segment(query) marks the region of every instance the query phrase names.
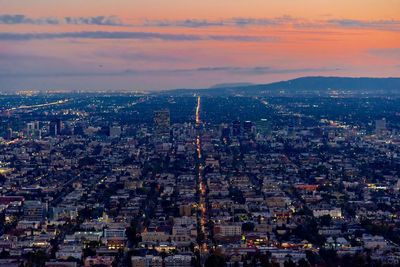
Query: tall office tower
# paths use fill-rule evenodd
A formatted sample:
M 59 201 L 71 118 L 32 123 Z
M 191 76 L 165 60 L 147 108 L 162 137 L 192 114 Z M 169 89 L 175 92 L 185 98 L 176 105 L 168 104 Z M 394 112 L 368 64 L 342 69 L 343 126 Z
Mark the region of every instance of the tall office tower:
M 384 118 L 380 120 L 376 120 L 375 123 L 375 133 L 377 134 L 381 134 L 387 130 L 386 123 L 386 119 Z
M 115 125 L 109 127 L 109 137 L 112 138 L 119 138 L 121 135 L 121 126 Z
M 34 121 L 34 122 L 27 123 L 26 129 L 26 133 L 28 138 L 36 138 L 40 139 L 41 137 L 40 126 L 38 121 Z
M 267 119 L 261 119 L 261 120 L 256 122 L 256 129 L 257 133 L 264 135 L 265 135 L 269 134 L 270 130 L 270 125 Z
M 400 180 L 399 178 L 397 182 L 394 186 L 394 188 L 396 191 L 400 191 Z
M 296 135 L 296 128 L 293 124 L 289 124 L 287 128 L 287 134 L 288 136 L 292 136 L 292 137 Z
M 239 136 L 241 133 L 241 122 L 239 121 L 234 121 L 232 124 L 232 135 L 235 136 Z
M 59 119 L 55 119 L 50 122 L 49 131 L 49 135 L 51 136 L 55 136 L 60 135 L 61 131 L 61 120 Z
M 46 214 L 46 205 L 44 204 L 40 201 L 25 201 L 23 205 L 23 216 L 25 220 L 30 221 L 43 221 L 44 218 Z
M 221 124 L 221 129 L 220 127 L 221 131 L 220 129 L 221 133 L 221 138 L 224 139 L 229 139 L 230 137 L 230 129 L 228 124 Z
M 251 134 L 253 129 L 253 123 L 250 121 L 245 121 L 243 125 L 244 133 L 247 134 Z
M 13 131 L 12 128 L 7 128 L 6 138 L 7 140 L 11 140 L 12 139 L 14 134 L 13 135 Z
M 164 110 L 155 111 L 154 114 L 154 122 L 156 135 L 160 137 L 168 137 L 170 133 L 170 113 L 168 109 L 164 109 Z
M 26 131 L 27 137 L 28 137 L 32 138 L 34 134 L 35 126 L 33 122 L 29 122 L 31 123 L 27 123 L 26 127 Z

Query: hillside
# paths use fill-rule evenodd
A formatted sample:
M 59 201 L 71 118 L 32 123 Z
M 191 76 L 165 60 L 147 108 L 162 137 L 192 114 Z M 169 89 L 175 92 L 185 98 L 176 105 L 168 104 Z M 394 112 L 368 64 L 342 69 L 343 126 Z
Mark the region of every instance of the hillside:
M 370 94 L 400 94 L 400 78 L 372 78 L 364 77 L 360 78 L 340 77 L 302 77 L 290 80 L 277 82 L 268 84 L 248 85 L 237 86 L 236 83 L 234 86 L 218 87 L 213 87 L 206 89 L 181 89 L 168 91 L 169 94 L 192 94 L 199 93 L 209 95 L 239 95 L 250 96 L 283 94 L 311 94 L 315 93 L 322 94 L 329 93 L 333 91 L 338 91 L 350 93 L 361 94 L 367 93 Z

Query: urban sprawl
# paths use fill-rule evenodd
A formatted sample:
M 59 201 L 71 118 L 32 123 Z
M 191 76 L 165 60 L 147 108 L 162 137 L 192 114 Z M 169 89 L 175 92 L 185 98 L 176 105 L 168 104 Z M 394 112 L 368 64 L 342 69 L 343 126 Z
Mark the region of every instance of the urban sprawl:
M 49 267 L 102 266 L 163 267 L 210 266 L 399 266 L 400 260 L 400 128 L 399 100 L 384 97 L 370 98 L 327 96 L 302 98 L 268 97 L 253 98 L 236 96 L 216 97 L 203 95 L 181 96 L 154 95 L 59 93 L 60 94 L 6 95 L 0 97 L 0 242 L 0 266 L 45 266 Z

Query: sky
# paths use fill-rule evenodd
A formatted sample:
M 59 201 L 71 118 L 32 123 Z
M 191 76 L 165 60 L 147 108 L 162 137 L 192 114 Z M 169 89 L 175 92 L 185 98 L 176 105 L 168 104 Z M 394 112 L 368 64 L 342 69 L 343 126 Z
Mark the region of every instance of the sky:
M 398 77 L 400 73 L 400 0 L 189 0 L 0 0 L 0 91 L 33 90 L 159 90 L 175 88 L 203 88 L 222 83 L 265 83 L 305 76 Z

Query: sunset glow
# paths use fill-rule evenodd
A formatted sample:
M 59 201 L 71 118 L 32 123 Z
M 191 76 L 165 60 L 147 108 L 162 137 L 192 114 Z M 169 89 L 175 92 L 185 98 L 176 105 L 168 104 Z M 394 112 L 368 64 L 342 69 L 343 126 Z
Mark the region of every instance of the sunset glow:
M 157 90 L 169 88 L 201 88 L 228 82 L 243 82 L 264 83 L 303 76 L 373 76 L 378 77 L 397 76 L 400 71 L 400 1 L 355 0 L 351 1 L 291 0 L 274 1 L 270 0 L 214 0 L 192 1 L 174 0 L 170 1 L 152 0 L 145 1 L 109 0 L 64 1 L 42 0 L 38 1 L 30 0 L 20 1 L 0 0 L 0 90 L 9 91 L 20 89 L 64 89 Z

